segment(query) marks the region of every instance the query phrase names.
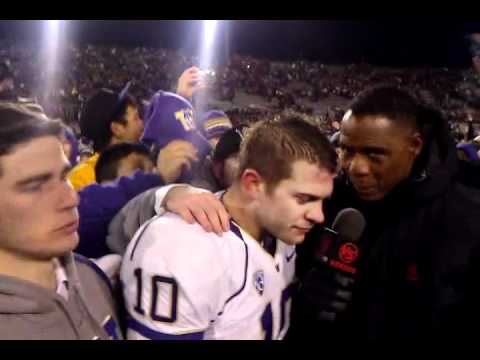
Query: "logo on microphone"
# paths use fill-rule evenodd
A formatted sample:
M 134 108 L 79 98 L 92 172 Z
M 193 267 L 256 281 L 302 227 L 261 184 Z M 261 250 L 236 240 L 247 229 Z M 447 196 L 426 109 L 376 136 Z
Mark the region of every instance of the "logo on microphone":
M 354 262 L 358 258 L 359 254 L 359 250 L 358 246 L 353 243 L 349 242 L 341 245 L 339 249 L 338 255 L 340 260 L 345 263 L 350 264 Z

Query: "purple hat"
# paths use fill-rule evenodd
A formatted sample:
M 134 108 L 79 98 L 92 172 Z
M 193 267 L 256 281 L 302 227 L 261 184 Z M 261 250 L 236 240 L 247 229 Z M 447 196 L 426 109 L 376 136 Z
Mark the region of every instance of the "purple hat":
M 199 152 L 200 157 L 204 157 L 210 153 L 211 147 L 207 140 L 204 138 L 196 128 L 193 116 L 193 107 L 186 99 L 174 93 L 163 91 L 157 91 L 153 96 L 145 112 L 144 118 L 145 126 L 141 141 L 150 144 L 154 143 L 160 148 L 164 147 L 170 142 L 177 139 L 187 141 L 193 144 Z
M 201 125 L 206 138 L 209 140 L 215 137 L 219 137 L 226 131 L 232 128 L 232 124 L 226 113 L 220 110 L 213 110 L 207 112 L 203 114 L 200 120 Z

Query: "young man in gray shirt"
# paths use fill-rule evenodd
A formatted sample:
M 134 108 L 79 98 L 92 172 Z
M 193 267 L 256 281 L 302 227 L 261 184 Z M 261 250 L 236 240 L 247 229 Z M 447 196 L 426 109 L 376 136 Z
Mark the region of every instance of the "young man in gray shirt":
M 0 103 L 0 219 L 0 324 L 0 339 L 118 339 L 122 337 L 119 327 L 111 285 L 104 273 L 88 259 L 71 254 L 78 242 L 77 228 L 78 224 L 78 196 L 67 179 L 70 165 L 62 149 L 60 124 L 50 120 L 44 115 L 32 112 L 21 105 L 12 103 Z

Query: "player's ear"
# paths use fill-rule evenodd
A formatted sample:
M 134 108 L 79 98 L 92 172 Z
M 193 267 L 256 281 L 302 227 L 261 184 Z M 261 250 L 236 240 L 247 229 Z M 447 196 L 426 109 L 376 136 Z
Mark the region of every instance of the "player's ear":
M 248 168 L 243 171 L 240 179 L 241 185 L 244 191 L 252 197 L 257 198 L 259 193 L 263 190 L 264 186 L 264 182 L 262 177 L 257 171 L 253 169 Z
M 421 134 L 417 132 L 411 137 L 410 142 L 410 144 L 409 149 L 412 154 L 414 158 L 418 157 L 423 147 L 424 143 Z

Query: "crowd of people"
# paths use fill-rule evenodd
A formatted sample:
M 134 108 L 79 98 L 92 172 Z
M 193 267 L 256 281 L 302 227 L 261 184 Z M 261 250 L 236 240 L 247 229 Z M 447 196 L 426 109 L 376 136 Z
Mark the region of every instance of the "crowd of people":
M 207 76 L 192 59 L 164 49 L 69 46 L 55 73 L 54 87 L 45 93 L 46 74 L 29 51 L 12 44 L 3 46 L 0 91 L 0 307 L 1 339 L 265 339 L 316 340 L 469 339 L 469 329 L 478 323 L 480 244 L 480 139 L 476 133 L 480 47 L 471 45 L 473 69 L 463 72 L 445 69 L 387 70 L 359 64 L 338 68 L 300 61 L 288 64 L 237 56 Z M 221 108 L 218 104 L 234 103 L 239 94 L 263 99 L 257 103 Z M 335 97 L 351 102 L 318 112 L 317 105 Z M 208 107 L 201 112 L 196 108 L 197 95 L 208 90 Z M 79 136 L 87 141 L 90 151 L 83 160 Z M 461 137 L 454 132 L 463 124 Z M 480 44 L 476 34 L 471 43 Z
M 462 69 L 434 68 L 429 67 L 406 69 L 378 67 L 367 64 L 353 64 L 345 66 L 333 66 L 315 62 L 300 60 L 288 63 L 284 63 L 234 54 L 228 62 L 210 70 L 211 78 L 211 101 L 221 103 L 225 110 L 231 111 L 234 119 L 236 113 L 277 113 L 287 109 L 313 117 L 317 121 L 327 124 L 326 128 L 333 132 L 332 122 L 339 121 L 348 103 L 362 90 L 376 84 L 394 84 L 406 87 L 440 110 L 453 123 L 480 122 L 478 94 L 473 72 Z M 51 89 L 45 90 L 47 73 L 44 62 L 36 56 L 40 51 L 39 44 L 26 44 L 22 45 L 4 40 L 0 46 L 0 55 L 3 65 L 9 66 L 14 77 L 16 90 L 21 97 L 36 98 L 51 116 L 60 117 L 73 126 L 78 122 L 78 111 L 82 103 L 97 89 L 102 87 L 121 89 L 128 81 L 132 81 L 130 92 L 140 101 L 149 99 L 158 89 L 174 90 L 176 80 L 183 70 L 198 63 L 198 59 L 186 56 L 175 50 L 140 47 L 118 47 L 93 45 L 79 46 L 70 43 L 62 52 L 61 64 L 55 72 L 56 85 Z M 242 101 L 240 94 L 254 96 L 255 104 Z

